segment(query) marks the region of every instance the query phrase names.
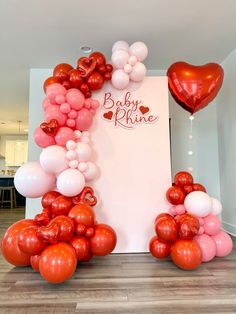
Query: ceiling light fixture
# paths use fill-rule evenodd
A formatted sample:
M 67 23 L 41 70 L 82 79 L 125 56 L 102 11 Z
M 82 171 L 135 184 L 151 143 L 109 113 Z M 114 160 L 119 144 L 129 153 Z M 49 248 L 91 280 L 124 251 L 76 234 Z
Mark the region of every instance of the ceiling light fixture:
M 92 52 L 93 51 L 92 47 L 86 46 L 81 46 L 80 50 L 81 48 L 81 50 L 84 54 L 88 54 Z

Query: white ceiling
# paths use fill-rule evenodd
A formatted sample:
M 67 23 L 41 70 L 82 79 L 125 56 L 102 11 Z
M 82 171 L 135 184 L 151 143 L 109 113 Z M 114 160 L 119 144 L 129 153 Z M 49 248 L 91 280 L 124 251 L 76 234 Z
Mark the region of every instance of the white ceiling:
M 13 133 L 18 133 L 17 120 L 23 120 L 22 129 L 27 127 L 29 68 L 53 68 L 57 63 L 66 62 L 74 65 L 81 53 L 80 46 L 87 45 L 101 51 L 109 58 L 112 44 L 116 41 L 122 39 L 131 43 L 138 40 L 144 41 L 149 46 L 149 54 L 146 64 L 149 69 L 165 69 L 172 63 L 179 60 L 183 60 L 195 64 L 202 64 L 210 61 L 221 62 L 236 46 L 235 38 L 236 28 L 236 0 L 119 0 L 42 0 L 38 1 L 26 0 L 0 0 L 0 122 L 5 121 L 6 125 L 0 125 L 0 134 Z

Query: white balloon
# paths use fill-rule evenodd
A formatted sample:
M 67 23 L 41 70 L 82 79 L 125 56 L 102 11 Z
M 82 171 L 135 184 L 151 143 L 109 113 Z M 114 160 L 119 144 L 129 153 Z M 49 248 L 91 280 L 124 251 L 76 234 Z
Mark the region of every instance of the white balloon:
M 129 53 L 131 56 L 135 56 L 138 60 L 138 61 L 142 61 L 147 57 L 148 53 L 148 49 L 146 45 L 142 42 L 136 42 L 132 44 L 129 49 Z
M 83 189 L 85 185 L 85 180 L 83 175 L 79 170 L 75 169 L 67 169 L 60 173 L 60 174 L 57 179 L 57 188 L 58 190 L 62 195 L 70 197 L 78 195 Z
M 67 150 L 65 148 L 58 145 L 52 145 L 42 150 L 42 151 L 40 155 L 40 163 L 42 167 L 46 172 L 53 173 L 58 173 L 68 168 L 68 160 L 66 157 Z
M 79 162 L 88 161 L 91 157 L 92 151 L 90 147 L 87 143 L 83 142 L 78 142 L 77 145 L 76 151 L 78 156 L 78 160 Z
M 210 214 L 212 206 L 212 200 L 210 196 L 206 193 L 201 191 L 196 191 L 189 193 L 186 197 L 184 203 L 185 208 L 188 213 L 194 215 L 198 217 L 204 217 Z
M 215 215 L 219 215 L 222 211 L 222 203 L 218 200 L 217 199 L 212 197 L 211 200 L 212 198 L 212 206 L 211 213 Z
M 125 73 L 122 69 L 118 69 L 120 70 L 115 70 L 112 75 L 112 79 L 111 80 L 112 84 L 116 89 L 120 90 L 125 89 L 128 85 L 130 80 L 129 75 Z
M 123 50 L 117 50 L 112 54 L 111 58 L 112 64 L 116 69 L 120 69 L 124 68 L 124 66 L 128 63 L 129 57 L 129 53 Z
M 56 179 L 55 175 L 45 172 L 38 161 L 32 161 L 34 162 L 29 162 L 20 167 L 17 171 L 14 178 L 14 184 L 16 188 L 19 193 L 26 197 L 33 198 L 41 197 L 47 192 L 53 190 L 55 187 Z
M 146 68 L 144 64 L 140 62 L 137 62 L 133 67 L 132 72 L 130 74 L 130 79 L 135 82 L 139 82 L 143 80 L 146 74 Z
M 83 173 L 85 177 L 85 180 L 88 181 L 95 179 L 98 176 L 99 172 L 98 167 L 92 162 L 87 162 L 87 168 Z
M 112 47 L 112 53 L 116 51 L 117 50 L 123 50 L 128 52 L 129 48 L 129 44 L 127 42 L 123 41 L 118 41 L 114 43 Z

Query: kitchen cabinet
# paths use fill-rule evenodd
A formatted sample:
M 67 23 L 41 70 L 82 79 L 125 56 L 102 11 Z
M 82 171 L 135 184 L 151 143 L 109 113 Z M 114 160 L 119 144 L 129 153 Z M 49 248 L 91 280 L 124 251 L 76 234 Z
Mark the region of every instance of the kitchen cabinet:
M 5 165 L 8 166 L 20 166 L 25 163 L 27 162 L 28 150 L 28 141 L 22 140 L 8 140 L 6 141 L 5 158 Z

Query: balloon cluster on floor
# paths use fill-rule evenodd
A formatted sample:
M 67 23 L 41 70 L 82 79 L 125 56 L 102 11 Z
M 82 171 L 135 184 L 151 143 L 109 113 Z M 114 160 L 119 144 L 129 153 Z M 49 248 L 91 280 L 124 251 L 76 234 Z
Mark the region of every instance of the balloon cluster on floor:
M 172 205 L 169 210 L 169 213 L 162 213 L 157 216 L 155 220 L 155 229 L 156 235 L 151 239 L 149 248 L 152 255 L 158 259 L 166 258 L 170 255 L 173 262 L 179 267 L 186 270 L 196 269 L 202 262 L 209 262 L 215 257 L 222 257 L 226 256 L 232 251 L 233 245 L 231 237 L 221 229 L 221 223 L 218 217 L 222 210 L 222 205 L 217 199 L 213 198 L 208 195 L 204 186 L 198 183 L 194 183 L 192 175 L 187 172 L 180 172 L 175 175 L 173 186 L 168 189 L 166 195 L 167 199 Z

